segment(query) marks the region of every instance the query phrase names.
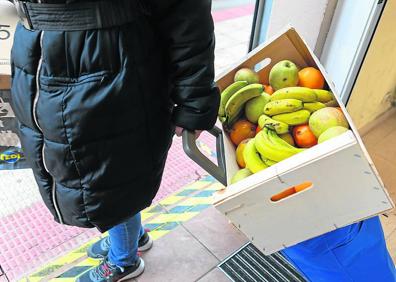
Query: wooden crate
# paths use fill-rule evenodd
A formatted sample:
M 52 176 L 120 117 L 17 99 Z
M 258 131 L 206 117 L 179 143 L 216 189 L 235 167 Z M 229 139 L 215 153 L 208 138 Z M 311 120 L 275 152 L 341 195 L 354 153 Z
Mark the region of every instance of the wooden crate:
M 215 206 L 221 212 L 261 250 L 267 255 L 303 241 L 372 216 L 382 213 L 393 208 L 394 206 L 362 141 L 350 117 L 340 99 L 335 96 L 350 125 L 351 131 L 302 152 L 228 187 L 215 196 Z M 253 50 L 241 61 L 217 79 L 219 87 L 223 89 L 233 82 L 234 72 L 243 67 L 258 68 L 261 82 L 267 84 L 269 71 L 274 64 L 281 60 L 287 59 L 293 61 L 300 67 L 312 66 L 318 68 L 324 75 L 329 89 L 336 94 L 334 86 L 320 62 L 299 35 L 293 28 L 288 28 L 283 33 Z M 224 145 L 227 179 L 229 184 L 231 176 L 239 169 L 235 160 L 235 147 L 224 132 Z M 270 201 L 272 196 L 288 188 L 308 181 L 312 183 L 311 187 L 277 202 Z

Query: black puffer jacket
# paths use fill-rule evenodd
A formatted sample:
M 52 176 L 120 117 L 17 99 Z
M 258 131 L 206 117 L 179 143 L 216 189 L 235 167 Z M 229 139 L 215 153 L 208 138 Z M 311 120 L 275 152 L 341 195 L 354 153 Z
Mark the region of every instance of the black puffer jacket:
M 176 125 L 189 129 L 210 129 L 215 122 L 219 101 L 219 94 L 214 82 L 214 46 L 213 23 L 210 12 L 211 0 L 144 0 L 151 15 L 143 13 L 126 25 L 97 30 L 62 32 L 58 31 L 26 30 L 21 24 L 17 27 L 12 54 L 12 106 L 18 119 L 21 142 L 32 168 L 42 196 L 45 203 L 58 222 L 79 227 L 96 227 L 101 231 L 105 231 L 141 210 L 150 205 L 159 187 L 166 157 Z

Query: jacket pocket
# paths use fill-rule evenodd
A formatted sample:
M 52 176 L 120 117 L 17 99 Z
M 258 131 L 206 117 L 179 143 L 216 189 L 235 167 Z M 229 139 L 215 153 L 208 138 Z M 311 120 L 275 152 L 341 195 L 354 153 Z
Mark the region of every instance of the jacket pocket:
M 64 79 L 42 78 L 42 86 L 53 92 L 47 99 L 51 101 L 51 95 L 54 102 L 47 102 L 43 98 L 37 108 L 40 125 L 43 129 L 44 135 L 69 146 L 64 153 L 69 163 L 75 165 L 75 169 L 80 178 L 82 187 L 104 187 L 128 182 L 131 177 L 137 177 L 139 173 L 148 171 L 151 166 L 150 148 L 147 144 L 144 109 L 144 105 L 135 80 L 130 74 L 122 71 L 115 75 L 109 72 L 100 72 L 80 77 L 76 79 L 62 78 Z M 48 164 L 48 170 L 53 172 L 55 168 Z M 61 158 L 61 154 L 56 159 Z

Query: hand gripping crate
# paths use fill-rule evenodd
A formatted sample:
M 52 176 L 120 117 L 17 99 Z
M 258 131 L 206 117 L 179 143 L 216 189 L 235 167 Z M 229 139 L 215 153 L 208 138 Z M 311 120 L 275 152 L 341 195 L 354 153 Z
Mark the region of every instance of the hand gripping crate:
M 189 156 L 227 187 L 215 195 L 215 207 L 222 213 L 265 254 L 270 254 L 285 248 L 336 229 L 382 213 L 393 208 L 394 206 L 375 167 L 364 146 L 358 132 L 340 99 L 335 95 L 337 100 L 349 123 L 351 130 L 326 142 L 317 145 L 238 182 L 227 186 L 231 178 L 238 168 L 235 158 L 235 147 L 222 129 L 214 128 L 210 132 L 217 137 L 217 149 L 218 165 L 216 165 L 200 153 L 195 144 L 195 139 L 191 133 L 185 132 L 183 137 L 184 149 Z M 241 61 L 217 79 L 218 86 L 222 90 L 233 82 L 234 72 L 243 67 L 258 68 L 261 82 L 267 84 L 269 71 L 274 64 L 283 59 L 291 60 L 301 67 L 312 66 L 318 68 L 322 73 L 330 90 L 336 94 L 334 86 L 317 58 L 293 28 L 288 28 L 285 32 L 253 50 Z M 287 189 L 308 182 L 309 188 L 276 202 L 272 201 L 271 197 Z

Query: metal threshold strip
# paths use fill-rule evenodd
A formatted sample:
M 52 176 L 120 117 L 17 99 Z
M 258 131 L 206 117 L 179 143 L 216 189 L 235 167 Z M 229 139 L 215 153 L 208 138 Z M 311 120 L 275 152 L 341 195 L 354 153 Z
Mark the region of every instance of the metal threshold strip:
M 259 251 L 252 243 L 248 243 L 225 260 L 218 266 L 232 281 L 239 282 L 275 282 L 279 281 L 286 282 L 305 282 L 307 281 L 299 271 L 294 266 L 289 263 L 281 253 L 276 253 L 269 256 L 266 256 Z

